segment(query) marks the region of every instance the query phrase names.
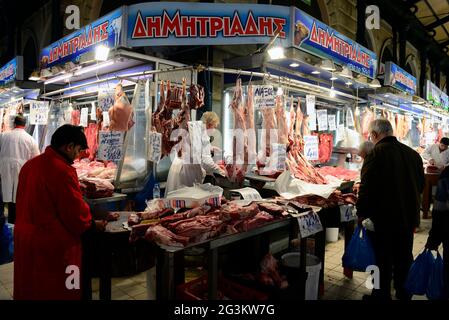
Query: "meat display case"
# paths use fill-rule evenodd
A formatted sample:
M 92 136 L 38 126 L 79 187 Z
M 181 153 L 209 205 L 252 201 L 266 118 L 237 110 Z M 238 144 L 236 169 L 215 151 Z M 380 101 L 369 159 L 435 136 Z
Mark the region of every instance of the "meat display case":
M 196 82 L 196 72 L 192 68 L 179 63 L 149 56 L 124 49 L 117 49 L 110 53 L 110 58 L 104 64 L 105 68 L 100 68 L 87 72 L 79 72 L 80 76 L 71 77 L 75 80 L 67 85 L 63 80 L 55 82 L 63 89 L 54 90 L 43 94 L 42 98 L 51 99 L 50 118 L 45 130 L 45 137 L 41 146 L 42 151 L 50 142 L 52 133 L 64 122 L 62 118 L 66 110 L 79 109 L 85 107 L 90 107 L 93 103 L 98 105 L 99 92 L 111 92 L 118 83 L 122 84 L 124 91 L 130 102 L 134 113 L 134 125 L 124 134 L 123 155 L 117 166 L 117 173 L 114 181 L 114 185 L 117 191 L 124 193 L 136 192 L 142 189 L 156 166 L 147 159 L 148 146 L 147 142 L 151 126 L 151 118 L 152 112 L 158 100 L 158 81 L 162 79 L 170 79 L 175 83 L 179 83 L 182 75 L 188 79 L 188 85 Z M 168 166 L 164 168 L 168 172 Z

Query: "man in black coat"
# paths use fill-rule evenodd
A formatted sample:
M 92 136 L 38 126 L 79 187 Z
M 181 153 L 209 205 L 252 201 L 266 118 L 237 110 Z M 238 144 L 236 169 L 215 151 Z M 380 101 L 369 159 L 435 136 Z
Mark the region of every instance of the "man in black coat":
M 364 298 L 391 299 L 391 281 L 394 274 L 394 284 L 396 291 L 396 298 L 401 299 L 410 299 L 404 288 L 405 281 L 410 267 L 413 261 L 413 234 L 419 220 L 420 204 L 420 198 L 424 185 L 424 172 L 422 159 L 416 151 L 401 143 L 393 135 L 393 130 L 389 121 L 385 119 L 377 119 L 370 124 L 369 137 L 375 146 L 371 153 L 367 156 L 362 167 L 359 197 L 356 207 L 360 222 L 369 217 L 374 225 L 375 232 L 371 234 L 376 258 L 376 262 L 380 272 L 380 288 L 374 289 L 371 295 Z

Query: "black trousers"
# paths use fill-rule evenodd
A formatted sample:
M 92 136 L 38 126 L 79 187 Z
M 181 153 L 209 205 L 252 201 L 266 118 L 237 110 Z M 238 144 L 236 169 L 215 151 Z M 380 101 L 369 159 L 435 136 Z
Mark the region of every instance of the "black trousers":
M 445 257 L 449 257 L 449 211 L 444 211 L 432 210 L 432 227 L 429 233 L 428 243 L 431 247 L 436 248 L 441 244 L 443 245 L 443 260 L 444 264 L 445 298 L 448 299 L 449 297 L 449 259 Z
M 9 202 L 8 205 L 8 223 L 13 224 L 15 224 L 16 216 L 16 205 L 15 203 Z
M 376 298 L 388 300 L 391 299 L 391 281 L 393 280 L 396 293 L 396 298 L 402 300 L 410 300 L 411 296 L 405 291 L 405 283 L 410 267 L 413 262 L 413 231 L 396 233 L 392 232 L 383 232 L 377 231 L 368 233 L 373 245 L 376 259 L 376 263 L 379 269 L 379 289 L 374 288 L 372 294 Z

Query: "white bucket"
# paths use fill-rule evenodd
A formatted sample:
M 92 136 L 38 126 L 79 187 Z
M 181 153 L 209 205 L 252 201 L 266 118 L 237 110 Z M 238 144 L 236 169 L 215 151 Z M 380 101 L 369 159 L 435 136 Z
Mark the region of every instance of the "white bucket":
M 146 272 L 146 278 L 147 296 L 148 300 L 156 300 L 156 267 L 153 267 Z
M 305 300 L 318 300 L 319 278 L 321 267 L 321 262 L 318 257 L 307 253 L 306 262 L 306 271 L 308 274 L 306 282 Z M 294 252 L 285 254 L 281 257 L 281 261 L 284 266 L 292 268 L 300 268 L 300 253 Z
M 338 241 L 339 233 L 339 228 L 326 228 L 326 241 L 329 242 L 336 242 Z

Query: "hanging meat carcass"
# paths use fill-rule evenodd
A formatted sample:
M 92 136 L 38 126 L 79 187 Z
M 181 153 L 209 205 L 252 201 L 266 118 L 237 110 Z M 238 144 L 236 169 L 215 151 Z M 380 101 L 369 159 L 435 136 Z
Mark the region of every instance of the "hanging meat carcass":
M 200 107 L 204 106 L 205 92 L 203 87 L 198 85 L 193 84 L 190 86 L 189 93 L 190 93 L 189 98 L 189 105 L 190 109 L 195 109 L 202 108 Z
M 246 106 L 245 110 L 246 130 L 248 145 L 248 156 L 244 159 L 248 163 L 254 163 L 257 155 L 256 142 L 255 116 L 254 101 L 254 93 L 253 88 L 251 84 L 249 84 L 248 89 Z
M 301 152 L 303 152 L 304 144 L 302 133 L 302 125 L 304 120 L 304 116 L 301 109 L 301 100 L 302 99 L 298 98 L 298 104 L 296 112 L 295 136 L 295 145 L 297 149 Z
M 326 134 L 324 133 L 319 136 L 319 159 L 320 163 L 327 163 L 330 159 L 332 154 L 333 146 L 333 135 L 331 134 Z
M 277 96 L 276 99 L 276 104 L 275 112 L 277 121 L 278 135 L 278 142 L 281 144 L 287 144 L 288 142 L 288 129 L 286 116 L 284 106 L 284 100 L 282 96 Z
M 374 113 L 369 109 L 371 108 L 365 108 L 365 110 L 362 115 L 361 126 L 362 134 L 364 138 L 364 139 L 368 139 L 369 133 L 369 127 L 370 123 L 374 120 Z
M 234 92 L 233 98 L 229 107 L 232 111 L 234 116 L 233 150 L 232 162 L 231 164 L 227 164 L 226 169 L 230 181 L 241 184 L 243 182 L 247 167 L 247 163 L 245 163 L 245 159 L 248 152 L 248 145 L 246 129 L 245 108 L 243 104 L 243 94 L 241 82 L 241 79 L 237 79 L 236 86 Z
M 109 114 L 110 122 L 109 129 L 112 131 L 126 131 L 130 129 L 134 124 L 132 107 L 125 93 L 121 84 L 118 84 L 115 89 L 115 94 L 114 98 L 115 100 L 114 105 L 110 107 L 108 112 Z

